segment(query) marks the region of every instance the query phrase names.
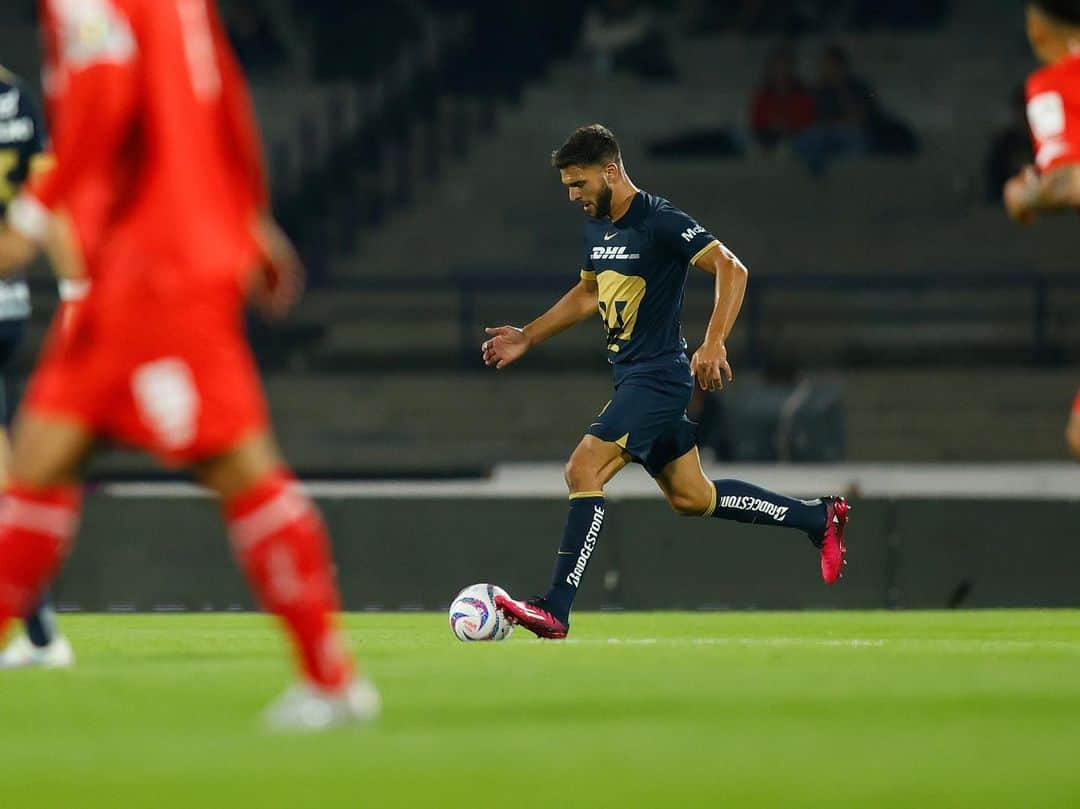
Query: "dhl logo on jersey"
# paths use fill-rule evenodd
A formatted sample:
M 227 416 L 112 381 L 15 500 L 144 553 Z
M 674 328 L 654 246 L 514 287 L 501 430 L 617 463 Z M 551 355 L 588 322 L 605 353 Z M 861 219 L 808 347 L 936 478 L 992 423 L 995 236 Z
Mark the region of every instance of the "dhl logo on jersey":
M 600 246 L 596 246 L 592 248 L 591 259 L 595 261 L 624 260 L 635 260 L 640 258 L 640 253 L 629 253 L 628 248 L 624 246 L 618 247 L 613 246 L 609 247 Z

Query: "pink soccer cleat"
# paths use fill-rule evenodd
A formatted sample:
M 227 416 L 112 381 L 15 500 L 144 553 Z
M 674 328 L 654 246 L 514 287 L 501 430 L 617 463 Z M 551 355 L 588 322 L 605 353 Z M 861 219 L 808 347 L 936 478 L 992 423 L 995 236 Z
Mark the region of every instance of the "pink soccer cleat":
M 569 630 L 568 624 L 558 619 L 549 611 L 545 607 L 542 599 L 531 599 L 527 601 L 521 601 L 513 599 L 505 595 L 495 595 L 495 601 L 496 605 L 510 621 L 523 627 L 541 638 L 552 639 L 560 639 L 565 638 Z
M 845 557 L 846 550 L 845 539 L 845 529 L 851 508 L 845 498 L 841 497 L 825 498 L 826 512 L 826 523 L 824 536 L 819 546 L 822 577 L 827 584 L 834 584 L 842 575 L 843 568 L 846 564 Z

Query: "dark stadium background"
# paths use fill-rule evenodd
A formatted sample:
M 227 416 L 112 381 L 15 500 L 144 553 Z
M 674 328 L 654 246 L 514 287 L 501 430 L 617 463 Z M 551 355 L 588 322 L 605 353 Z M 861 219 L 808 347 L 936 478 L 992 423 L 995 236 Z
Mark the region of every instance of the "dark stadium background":
M 710 469 L 739 477 L 737 464 L 753 464 L 761 480 L 810 496 L 827 484 L 854 496 L 850 574 L 830 592 L 805 574 L 806 550 L 766 530 L 732 551 L 739 529 L 675 520 L 637 469 L 612 486 L 613 519 L 581 600 L 589 607 L 917 607 L 1075 604 L 1075 583 L 1063 575 L 1080 557 L 1069 531 L 1080 477 L 1068 463 L 1062 430 L 1080 375 L 1080 291 L 1074 215 L 1050 218 L 1024 230 L 1007 221 L 999 201 L 1003 175 L 1029 158 L 1015 94 L 1034 64 L 1022 32 L 1020 4 L 937 0 L 697 0 L 512 3 L 427 0 L 346 3 L 327 0 L 234 0 L 220 4 L 253 87 L 272 177 L 275 210 L 307 260 L 310 293 L 285 324 L 251 324 L 282 442 L 301 475 L 313 482 L 333 525 L 347 607 L 438 607 L 467 580 L 489 578 L 517 588 L 540 584 L 565 511 L 560 467 L 610 386 L 598 325 L 584 323 L 498 375 L 481 367 L 482 326 L 522 322 L 539 313 L 577 278 L 582 225 L 548 165 L 548 154 L 574 127 L 599 120 L 617 132 L 633 180 L 690 212 L 733 249 L 751 269 L 750 293 L 729 345 L 736 385 L 693 403 Z M 141 459 L 116 451 L 97 463 L 85 530 L 57 593 L 62 606 L 82 609 L 247 606 L 209 506 Z M 812 96 L 825 52 L 839 46 L 867 94 L 860 130 L 845 153 L 818 163 L 805 140 L 820 120 L 779 141 L 755 129 L 754 100 L 768 63 L 783 53 Z M 1 61 L 37 84 L 38 60 L 31 2 L 0 28 Z M 690 277 L 684 324 L 693 349 L 710 310 L 707 278 Z M 53 305 L 47 276 L 38 273 L 34 335 L 41 337 Z M 765 585 L 747 576 L 764 563 L 781 572 Z M 169 573 L 146 573 L 163 553 L 173 560 Z M 37 338 L 19 360 L 23 373 L 30 369 Z

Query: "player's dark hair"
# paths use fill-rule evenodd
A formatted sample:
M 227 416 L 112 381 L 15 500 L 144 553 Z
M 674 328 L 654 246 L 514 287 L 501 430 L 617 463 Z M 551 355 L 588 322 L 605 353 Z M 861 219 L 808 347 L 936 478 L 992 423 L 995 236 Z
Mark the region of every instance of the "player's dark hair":
M 1080 26 L 1080 0 L 1029 0 L 1029 4 L 1038 9 L 1056 21 L 1069 25 Z
M 618 162 L 621 158 L 620 147 L 613 133 L 603 125 L 594 124 L 581 127 L 571 134 L 563 144 L 551 154 L 551 165 L 559 170 L 572 166 L 582 166 L 605 165 L 612 162 Z

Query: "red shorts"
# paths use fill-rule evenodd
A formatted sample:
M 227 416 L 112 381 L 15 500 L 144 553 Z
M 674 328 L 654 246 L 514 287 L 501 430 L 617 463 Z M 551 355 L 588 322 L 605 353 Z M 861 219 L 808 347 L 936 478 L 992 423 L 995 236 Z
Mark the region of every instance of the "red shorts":
M 150 452 L 168 465 L 188 464 L 218 455 L 269 426 L 265 400 L 244 330 L 243 317 L 244 298 L 237 285 L 229 284 L 156 302 L 153 295 L 122 305 L 93 288 L 85 300 L 76 304 L 66 323 L 55 322 L 27 393 L 26 409 L 38 416 L 56 415 L 80 421 L 97 435 Z
M 1072 411 L 1075 413 L 1080 414 L 1080 392 L 1079 390 L 1073 402 Z

